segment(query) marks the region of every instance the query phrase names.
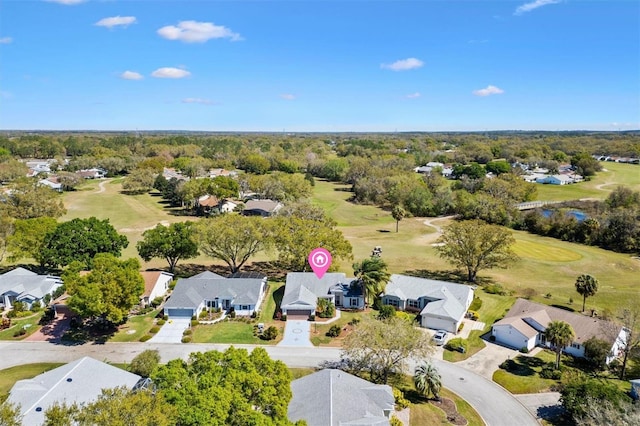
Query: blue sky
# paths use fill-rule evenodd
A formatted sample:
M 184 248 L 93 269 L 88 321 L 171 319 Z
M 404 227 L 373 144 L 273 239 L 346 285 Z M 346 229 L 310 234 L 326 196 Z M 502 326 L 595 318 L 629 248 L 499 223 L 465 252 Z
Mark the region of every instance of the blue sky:
M 0 0 L 0 129 L 276 131 L 379 131 L 640 129 L 640 3 L 636 1 L 527 0 L 477 1 L 227 1 Z

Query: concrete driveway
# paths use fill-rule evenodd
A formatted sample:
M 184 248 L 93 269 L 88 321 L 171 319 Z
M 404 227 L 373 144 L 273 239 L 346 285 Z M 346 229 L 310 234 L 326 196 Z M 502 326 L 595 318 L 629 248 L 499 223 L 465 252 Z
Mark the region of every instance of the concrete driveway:
M 286 322 L 283 340 L 277 346 L 314 347 L 310 340 L 310 328 L 311 322 L 306 320 L 298 320 L 296 319 L 292 320 L 288 319 Z
M 191 318 L 170 318 L 149 341 L 153 343 L 181 343 L 184 330 L 190 328 Z

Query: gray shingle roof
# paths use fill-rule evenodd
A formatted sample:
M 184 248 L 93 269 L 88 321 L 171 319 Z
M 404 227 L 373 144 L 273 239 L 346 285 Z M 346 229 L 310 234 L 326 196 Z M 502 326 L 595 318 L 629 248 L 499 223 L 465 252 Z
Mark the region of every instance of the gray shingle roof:
M 325 273 L 321 280 L 313 272 L 290 272 L 287 275 L 284 295 L 280 306 L 294 305 L 300 302 L 316 307 L 317 297 L 324 297 L 329 295 L 329 289 L 339 283 L 349 283 L 353 279 L 348 279 L 344 273 Z
M 55 288 L 62 284 L 60 277 L 45 275 L 40 275 L 22 268 L 17 268 L 0 276 L 0 295 L 10 292 L 16 293 L 18 299 L 23 297 L 29 295 L 36 299 L 41 299 L 47 294 L 52 292 Z
M 25 426 L 40 425 L 44 423 L 44 414 L 48 407 L 56 403 L 86 403 L 97 399 L 103 389 L 125 386 L 130 389 L 140 380 L 140 376 L 88 357 L 85 357 L 37 376 L 33 379 L 21 380 L 16 383 L 11 390 L 8 401 L 21 406 L 22 422 Z M 41 407 L 41 411 L 36 411 L 37 407 Z
M 397 297 L 402 300 L 417 300 L 421 298 L 425 298 L 433 300 L 426 305 L 420 315 L 426 314 L 452 318 L 457 321 L 463 316 L 466 311 L 466 304 L 470 293 L 473 293 L 473 288 L 467 285 L 395 274 L 392 274 L 389 282 L 386 286 L 384 295 L 393 296 Z
M 258 301 L 263 280 L 254 278 L 250 279 L 236 278 L 225 278 L 213 273 L 207 271 L 192 277 L 179 279 L 172 294 L 166 303 L 164 308 L 190 308 L 195 309 L 205 300 L 213 300 L 217 297 L 227 299 L 232 299 L 234 304 L 252 305 L 256 305 Z
M 389 420 L 384 414 L 384 410 L 394 410 L 394 398 L 390 385 L 377 385 L 342 371 L 333 369 L 326 369 L 291 382 L 292 396 L 288 409 L 288 418 L 293 421 L 304 419 L 311 426 L 368 425 L 366 426 L 389 425 Z

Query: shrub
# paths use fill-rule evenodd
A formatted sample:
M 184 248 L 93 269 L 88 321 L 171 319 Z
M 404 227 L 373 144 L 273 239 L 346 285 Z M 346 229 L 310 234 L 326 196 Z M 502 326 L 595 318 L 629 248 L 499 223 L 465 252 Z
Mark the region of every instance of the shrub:
M 332 325 L 328 331 L 327 330 L 326 336 L 334 338 L 339 336 L 342 330 L 340 326 L 338 325 Z
M 206 318 L 208 316 L 208 312 L 205 310 L 204 310 L 199 314 L 199 318 L 202 319 Z
M 321 318 L 332 318 L 335 314 L 335 306 L 330 300 L 321 298 L 317 301 L 316 315 Z
M 14 332 L 13 337 L 18 337 L 22 336 L 26 334 L 26 329 L 24 328 L 20 328 Z
M 31 312 L 40 312 L 43 308 L 41 304 L 39 303 L 34 303 L 31 308 Z
M 286 314 L 282 314 L 280 319 L 283 321 L 287 321 L 287 316 Z
M 183 331 L 183 335 L 185 336 L 190 335 L 192 334 L 192 330 L 191 329 L 187 329 Z
M 265 340 L 273 340 L 277 338 L 278 334 L 278 330 L 275 326 L 271 326 L 266 329 L 262 332 L 261 338 Z
M 504 361 L 499 365 L 499 368 L 507 371 L 511 371 L 515 369 L 516 367 L 516 363 L 515 361 L 511 359 L 508 359 Z
M 392 389 L 393 395 L 395 400 L 396 408 L 400 410 L 405 408 L 409 406 L 409 401 L 404 397 L 404 393 L 400 390 L 394 387 Z
M 555 369 L 555 366 L 553 362 L 545 364 L 542 368 L 539 374 L 540 377 L 545 379 L 560 380 L 562 377 L 562 370 L 560 369 Z
M 491 335 L 489 338 L 490 342 L 495 342 L 496 338 L 494 335 Z
M 190 323 L 192 327 L 194 327 L 198 325 L 200 323 L 196 320 L 191 320 L 191 323 Z
M 403 426 L 404 424 L 399 418 L 394 415 L 394 416 L 391 417 L 390 422 L 390 426 Z
M 552 295 L 551 293 L 547 293 L 545 296 L 545 298 L 549 299 L 553 296 Z
M 145 350 L 136 356 L 131 362 L 129 366 L 129 371 L 135 374 L 145 377 L 149 377 L 153 372 L 160 362 L 161 358 L 158 350 Z
M 145 342 L 149 340 L 153 336 L 149 335 L 145 335 L 143 336 L 138 340 L 141 342 Z
M 360 318 L 353 318 L 348 324 L 352 326 L 356 326 L 361 321 Z
M 149 331 L 149 333 L 153 334 L 157 333 L 160 329 L 160 327 L 156 326 L 152 327 Z
M 524 354 L 525 354 L 529 353 L 529 349 L 525 346 L 524 346 L 519 349 L 519 351 Z
M 458 333 L 462 331 L 464 327 L 464 322 L 461 322 L 457 330 Z
M 154 307 L 157 307 L 163 303 L 164 299 L 164 297 L 163 296 L 159 296 L 155 298 L 151 301 L 151 305 Z
M 528 300 L 529 300 L 536 296 L 537 293 L 535 289 L 531 288 L 526 288 L 522 291 L 523 297 Z
M 473 300 L 469 308 L 470 311 L 476 311 L 480 309 L 482 305 L 483 300 L 476 296 Z
M 445 345 L 445 349 L 452 351 L 466 352 L 468 348 L 468 341 L 465 339 L 461 338 L 457 337 L 459 338 L 454 338 L 449 340 Z
M 469 317 L 473 320 L 477 320 L 479 318 L 479 314 L 475 311 L 473 310 L 469 310 L 468 313 Z
M 236 318 L 236 314 L 235 310 L 232 310 L 229 314 L 230 318 L 234 319 Z
M 257 311 L 253 311 L 251 315 L 251 318 L 255 319 L 256 318 L 259 316 L 259 312 Z
M 311 321 L 315 321 L 315 314 L 311 313 L 313 314 L 310 314 L 308 320 Z
M 160 326 L 164 325 L 166 322 L 165 320 L 161 319 L 157 321 L 157 325 Z
M 189 336 L 184 336 L 181 340 L 182 343 L 190 343 L 192 340 L 193 339 Z
M 396 310 L 394 306 L 388 305 L 382 305 L 379 310 L 377 317 L 380 320 L 382 320 L 390 318 L 395 316 L 396 314 Z
M 507 295 L 510 293 L 500 284 L 494 283 L 496 284 L 490 284 L 484 287 L 484 291 L 487 293 L 491 294 L 495 294 L 503 296 Z

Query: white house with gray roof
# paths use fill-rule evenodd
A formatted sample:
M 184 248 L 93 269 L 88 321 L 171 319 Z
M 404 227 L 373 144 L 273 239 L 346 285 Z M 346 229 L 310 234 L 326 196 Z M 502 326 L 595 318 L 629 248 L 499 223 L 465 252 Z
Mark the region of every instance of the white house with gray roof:
M 387 385 L 377 385 L 342 371 L 334 369 L 325 369 L 295 380 L 291 382 L 292 397 L 288 407 L 288 416 L 291 421 L 305 420 L 308 426 L 345 426 L 349 425 L 368 426 L 388 426 L 392 415 L 394 411 L 395 401 L 391 387 Z
M 0 275 L 0 308 L 11 309 L 12 305 L 15 301 L 19 301 L 25 304 L 27 309 L 31 309 L 32 305 L 36 303 L 42 303 L 47 294 L 51 295 L 55 290 L 62 286 L 62 281 L 60 277 L 48 275 L 39 275 L 20 267 Z
M 234 310 L 237 315 L 250 315 L 259 309 L 266 288 L 267 276 L 261 276 L 257 278 L 226 278 L 210 271 L 206 271 L 192 277 L 179 279 L 170 297 L 164 307 L 164 313 L 170 317 L 188 317 L 197 316 L 206 308 L 219 308 L 223 310 Z
M 399 310 L 419 313 L 421 326 L 426 328 L 447 330 L 452 333 L 456 333 L 474 297 L 474 289 L 467 285 L 401 275 L 393 274 L 386 286 L 382 299 L 383 304 L 390 305 Z
M 308 316 L 315 313 L 318 299 L 323 298 L 332 302 L 335 306 L 350 309 L 364 309 L 364 300 L 362 292 L 359 286 L 355 285 L 355 279 L 346 277 L 345 273 L 325 273 L 321 279 L 311 272 L 292 272 L 287 274 L 284 295 L 281 304 L 282 315 L 293 316 Z
M 89 357 L 85 357 L 54 369 L 30 379 L 17 381 L 11 390 L 7 401 L 12 404 L 19 405 L 22 424 L 31 426 L 44 425 L 46 410 L 51 406 L 57 404 L 85 404 L 95 401 L 101 394 L 103 389 L 109 389 L 122 386 L 131 389 L 141 380 L 140 376 L 102 362 Z

